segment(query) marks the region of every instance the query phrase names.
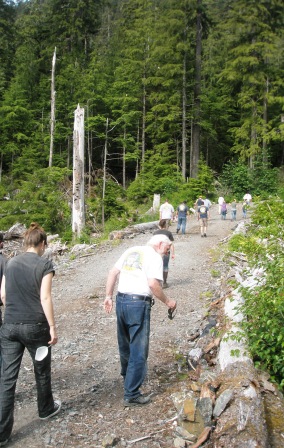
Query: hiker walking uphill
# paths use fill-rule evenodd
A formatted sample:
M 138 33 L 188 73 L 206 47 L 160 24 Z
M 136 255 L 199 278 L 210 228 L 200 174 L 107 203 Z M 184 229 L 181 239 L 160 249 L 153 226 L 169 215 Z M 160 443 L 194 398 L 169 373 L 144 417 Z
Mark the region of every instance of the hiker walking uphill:
M 231 203 L 231 221 L 236 221 L 237 209 L 237 202 L 235 198 Z
M 106 288 L 106 297 L 104 303 L 105 312 L 110 313 L 113 307 L 113 294 L 116 281 L 119 276 L 118 289 L 116 299 L 117 333 L 121 367 L 121 374 L 124 379 L 124 406 L 130 406 L 145 405 L 151 401 L 149 396 L 143 396 L 140 389 L 146 375 L 149 346 L 151 307 L 153 303 L 153 295 L 163 302 L 173 312 L 176 308 L 176 302 L 165 295 L 161 286 L 163 279 L 163 265 L 162 256 L 167 253 L 172 243 L 167 236 L 159 234 L 151 237 L 146 246 L 136 246 L 125 251 L 109 272 Z
M 188 209 L 186 201 L 183 201 L 177 208 L 177 221 L 178 219 L 176 233 L 178 233 L 181 228 L 182 234 L 186 234 L 185 233 L 187 221 Z
M 47 236 L 43 229 L 36 223 L 32 223 L 30 227 L 26 232 L 24 238 L 26 252 L 13 258 L 6 263 L 1 289 L 1 298 L 5 307 L 4 323 L 1 329 L 2 374 L 0 385 L 0 446 L 4 446 L 10 438 L 14 421 L 14 405 L 16 385 L 25 348 L 27 348 L 32 359 L 36 382 L 39 419 L 45 420 L 55 415 L 60 411 L 61 401 L 54 401 L 51 384 L 51 350 L 42 362 L 35 359 L 36 351 L 40 346 L 54 345 L 58 341 L 55 323 L 51 293 L 51 288 L 54 269 L 52 262 L 41 257 L 45 251 L 47 243 Z
M 221 211 L 222 205 L 224 201 L 224 198 L 221 196 L 219 196 L 218 201 L 218 211 L 219 215 L 221 215 Z
M 155 231 L 153 235 L 161 234 L 165 235 L 169 238 L 172 243 L 170 248 L 167 254 L 163 255 L 163 288 L 167 288 L 169 286 L 167 282 L 169 268 L 169 264 L 170 256 L 171 255 L 173 260 L 175 258 L 175 254 L 174 245 L 173 243 L 174 239 L 172 233 L 168 230 L 166 228 L 166 220 L 160 220 L 159 225 L 159 230 Z
M 247 213 L 248 205 L 247 201 L 244 201 L 242 205 L 242 215 L 245 220 L 247 217 Z
M 3 255 L 1 251 L 0 254 L 0 293 L 1 291 L 1 287 L 4 270 L 7 261 L 6 259 Z M 1 308 L 3 304 L 0 297 L 0 328 L 2 325 L 2 313 Z M 2 233 L 0 233 L 0 250 L 3 249 L 3 244 L 4 238 Z M 2 360 L 1 353 L 1 347 L 0 350 L 0 377 L 1 375 L 1 364 Z
M 227 210 L 227 205 L 225 200 L 224 200 L 221 206 L 221 219 L 226 220 Z
M 206 206 L 203 201 L 198 210 L 198 218 L 200 226 L 201 237 L 207 237 L 207 229 L 209 214 L 209 210 L 207 206 Z
M 172 205 L 168 202 L 168 199 L 166 199 L 164 204 L 161 205 L 159 210 L 160 214 L 160 220 L 162 219 L 166 220 L 166 228 L 168 228 L 174 216 L 174 209 Z

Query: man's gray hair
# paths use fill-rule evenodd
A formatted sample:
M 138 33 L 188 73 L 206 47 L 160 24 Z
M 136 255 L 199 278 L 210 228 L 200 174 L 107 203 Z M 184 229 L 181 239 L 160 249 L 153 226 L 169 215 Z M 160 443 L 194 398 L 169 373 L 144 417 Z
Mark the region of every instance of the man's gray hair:
M 171 245 L 172 243 L 168 237 L 166 235 L 162 234 L 155 234 L 157 235 L 153 235 L 147 243 L 147 245 L 151 246 L 155 246 L 160 244 L 162 242 L 166 244 Z

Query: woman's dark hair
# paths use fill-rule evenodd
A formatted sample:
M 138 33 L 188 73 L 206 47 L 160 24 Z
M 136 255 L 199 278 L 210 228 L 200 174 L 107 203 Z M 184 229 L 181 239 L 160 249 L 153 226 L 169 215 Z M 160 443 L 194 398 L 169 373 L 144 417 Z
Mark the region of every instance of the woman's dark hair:
M 24 236 L 24 243 L 25 247 L 37 247 L 40 243 L 44 242 L 46 246 L 47 244 L 47 236 L 44 230 L 38 223 L 34 222 L 33 222 L 25 233 Z
M 162 219 L 159 221 L 159 225 L 161 229 L 166 228 L 167 224 L 167 220 L 166 219 Z

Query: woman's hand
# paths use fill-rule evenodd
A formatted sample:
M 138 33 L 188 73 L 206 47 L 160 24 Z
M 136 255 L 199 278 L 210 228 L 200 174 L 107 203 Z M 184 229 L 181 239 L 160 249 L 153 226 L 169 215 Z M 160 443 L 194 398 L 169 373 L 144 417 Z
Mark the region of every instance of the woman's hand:
M 50 329 L 50 333 L 51 339 L 48 343 L 48 344 L 53 345 L 55 345 L 58 341 L 57 333 L 56 328 L 55 326 L 51 326 Z

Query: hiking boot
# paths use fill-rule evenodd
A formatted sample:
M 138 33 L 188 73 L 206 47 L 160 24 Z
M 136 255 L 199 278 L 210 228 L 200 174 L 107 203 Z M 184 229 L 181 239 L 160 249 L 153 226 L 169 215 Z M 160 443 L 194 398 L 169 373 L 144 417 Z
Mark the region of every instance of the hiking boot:
M 0 441 L 0 447 L 4 446 L 8 443 L 9 439 L 5 439 L 7 440 Z
M 204 237 L 207 237 L 206 233 L 205 235 L 204 233 Z
M 180 229 L 177 229 L 176 232 L 178 234 Z
M 44 417 L 38 417 L 42 420 L 46 420 L 58 414 L 61 409 L 61 406 L 62 404 L 60 400 L 55 400 L 54 403 L 54 408 L 53 410 L 48 416 Z
M 124 406 L 127 407 L 138 406 L 142 406 L 147 404 L 151 402 L 151 398 L 148 396 L 138 395 L 140 396 L 127 400 L 129 399 L 125 399 L 124 402 Z

